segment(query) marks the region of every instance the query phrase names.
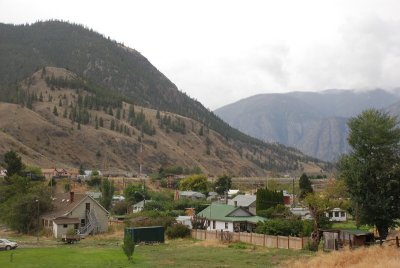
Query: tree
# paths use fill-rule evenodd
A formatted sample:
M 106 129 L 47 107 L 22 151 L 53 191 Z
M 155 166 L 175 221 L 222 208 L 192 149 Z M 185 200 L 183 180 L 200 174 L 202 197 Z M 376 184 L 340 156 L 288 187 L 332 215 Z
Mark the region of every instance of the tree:
M 11 151 L 6 152 L 4 156 L 4 160 L 6 165 L 6 170 L 7 177 L 10 177 L 14 175 L 15 174 L 21 174 L 22 168 L 23 170 L 23 165 L 21 159 L 21 158 L 15 151 L 11 150 Z
M 180 182 L 180 189 L 183 190 L 189 190 L 202 192 L 206 192 L 208 188 L 207 181 L 207 177 L 204 175 L 194 175 L 187 177 Z
M 311 234 L 311 242 L 310 249 L 316 251 L 317 251 L 321 238 L 321 228 L 326 228 L 330 227 L 330 223 L 325 216 L 325 212 L 330 208 L 330 204 L 329 200 L 324 193 L 310 193 L 305 196 L 303 201 L 308 207 L 310 214 L 312 218 L 313 226 L 313 230 Z
M 103 127 L 104 123 L 103 124 L 103 119 L 104 118 L 100 117 L 99 122 L 99 126 L 102 127 Z
M 133 204 L 143 200 L 146 199 L 146 200 L 150 198 L 149 193 L 148 195 L 147 189 L 143 186 L 145 185 L 137 184 L 130 184 L 125 188 L 124 193 L 125 200 L 130 204 Z
M 389 228 L 396 225 L 395 219 L 400 218 L 400 130 L 397 126 L 397 119 L 388 115 L 389 114 L 373 109 L 365 111 L 356 117 L 350 119 L 348 123 L 349 131 L 348 141 L 353 150 L 350 153 L 342 158 L 339 165 L 340 169 L 340 177 L 345 180 L 350 196 L 357 209 L 356 213 L 361 224 L 368 224 L 375 225 L 381 238 L 386 238 Z
M 53 109 L 53 113 L 55 116 L 59 116 L 58 115 L 57 107 L 55 105 Z
M 231 187 L 232 182 L 231 177 L 225 175 L 223 176 L 218 178 L 214 186 L 215 186 L 215 190 L 218 194 L 222 195 L 230 189 Z
M 262 211 L 266 210 L 279 204 L 283 204 L 283 192 L 281 191 L 273 191 L 269 190 L 267 187 L 264 189 L 258 189 L 256 195 L 256 208 L 257 214 L 262 213 Z
M 301 199 L 305 197 L 308 194 L 313 192 L 313 188 L 312 187 L 311 182 L 308 177 L 305 173 L 303 173 L 300 178 L 299 181 L 300 194 L 299 196 Z
M 124 245 L 123 243 L 122 248 L 124 252 L 128 259 L 128 261 L 130 261 L 132 260 L 133 252 L 134 254 L 135 244 L 133 239 L 134 238 L 129 235 L 125 235 L 124 240 Z
M 111 206 L 112 197 L 113 197 L 115 189 L 113 182 L 111 181 L 107 178 L 103 178 L 100 188 L 102 195 L 101 199 L 100 200 L 101 205 L 106 209 L 109 210 Z

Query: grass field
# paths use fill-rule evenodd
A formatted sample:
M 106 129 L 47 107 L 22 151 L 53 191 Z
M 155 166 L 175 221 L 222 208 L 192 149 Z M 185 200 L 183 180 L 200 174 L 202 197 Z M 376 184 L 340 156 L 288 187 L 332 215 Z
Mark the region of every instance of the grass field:
M 11 251 L 0 251 L 0 267 L 31 267 L 44 268 L 49 267 L 53 268 L 68 267 L 94 267 L 98 268 L 103 267 L 267 267 L 276 266 L 290 260 L 294 260 L 300 257 L 307 257 L 313 254 L 309 252 L 300 250 L 272 249 L 268 249 L 245 244 L 233 244 L 227 245 L 187 239 L 183 240 L 168 241 L 166 244 L 156 245 L 140 245 L 136 247 L 133 262 L 129 263 L 126 257 L 121 250 L 120 243 L 113 241 L 91 240 L 86 240 L 74 245 L 66 245 L 62 244 L 46 243 L 37 247 L 21 248 Z

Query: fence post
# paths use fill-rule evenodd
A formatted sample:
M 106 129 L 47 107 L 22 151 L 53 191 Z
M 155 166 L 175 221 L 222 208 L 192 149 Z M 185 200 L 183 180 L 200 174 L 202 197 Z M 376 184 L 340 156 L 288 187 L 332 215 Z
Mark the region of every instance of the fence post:
M 288 236 L 288 243 L 287 246 L 289 250 L 290 248 L 290 236 Z
M 277 235 L 276 238 L 276 248 L 279 248 L 279 243 L 278 239 L 279 239 Z
M 399 238 L 400 237 L 396 236 L 396 243 L 398 249 L 400 247 Z
M 250 234 L 250 244 L 252 244 L 252 231 Z
M 205 230 L 205 239 L 203 240 L 207 240 L 207 230 Z
M 265 244 L 266 235 L 264 233 L 263 240 L 263 244 L 264 248 L 265 246 L 266 242 Z
M 238 235 L 239 233 L 239 240 L 238 238 L 239 242 L 241 242 L 240 233 L 241 233 L 239 229 Z
M 304 247 L 304 237 L 301 237 L 301 249 L 305 248 Z

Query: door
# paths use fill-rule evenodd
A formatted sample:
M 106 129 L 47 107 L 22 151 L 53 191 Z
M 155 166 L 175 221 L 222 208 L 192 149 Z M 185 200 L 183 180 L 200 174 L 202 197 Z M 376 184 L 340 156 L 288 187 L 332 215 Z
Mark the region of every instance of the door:
M 90 210 L 90 203 L 86 203 L 86 211 L 89 212 Z

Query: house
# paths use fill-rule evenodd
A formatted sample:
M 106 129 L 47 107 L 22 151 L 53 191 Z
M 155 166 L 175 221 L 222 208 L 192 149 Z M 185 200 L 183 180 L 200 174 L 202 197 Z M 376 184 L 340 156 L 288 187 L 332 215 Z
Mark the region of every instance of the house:
M 308 208 L 298 207 L 296 208 L 290 208 L 290 212 L 291 211 L 293 215 L 298 216 L 300 216 L 302 220 L 307 220 L 312 219 L 312 217 Z
M 239 206 L 244 208 L 250 211 L 251 213 L 256 214 L 256 195 L 237 195 L 232 199 L 228 200 L 228 205 Z
M 219 198 L 219 194 L 215 192 L 209 192 L 208 195 L 207 200 L 210 201 L 218 200 Z
M 143 211 L 145 204 L 149 202 L 151 202 L 154 200 L 143 200 L 137 203 L 132 206 L 133 209 L 132 212 L 135 213 L 142 211 Z
M 205 199 L 206 197 L 205 195 L 199 192 L 191 191 L 178 191 L 178 199 L 184 198 L 189 199 Z
M 285 206 L 290 206 L 292 204 L 293 200 L 293 196 L 290 194 L 285 190 L 283 192 L 283 202 Z
M 330 210 L 325 213 L 326 217 L 329 218 L 330 221 L 335 221 L 340 222 L 347 221 L 347 214 L 345 210 L 339 208 L 335 208 Z
M 49 180 L 53 178 L 66 178 L 75 179 L 79 173 L 77 169 L 72 169 L 56 168 L 53 168 L 49 169 L 42 169 L 42 173 L 45 178 Z
M 78 234 L 85 236 L 90 234 L 94 234 L 107 231 L 108 227 L 108 220 L 109 212 L 102 206 L 91 196 L 83 193 L 78 193 L 71 192 L 67 193 L 62 193 L 56 194 L 52 201 L 53 210 L 45 214 L 40 217 L 42 223 L 44 227 L 53 231 L 54 238 L 61 238 L 63 234 L 67 233 L 69 229 L 73 229 Z
M 245 208 L 238 206 L 224 204 L 212 203 L 212 204 L 196 215 L 207 219 L 207 229 L 212 230 L 220 230 L 232 232 L 252 232 L 255 230 L 256 226 L 259 221 L 264 221 L 267 219 L 262 217 L 256 216 Z
M 100 200 L 102 196 L 102 193 L 100 192 L 92 192 L 88 191 L 84 193 L 90 196 L 96 200 Z

